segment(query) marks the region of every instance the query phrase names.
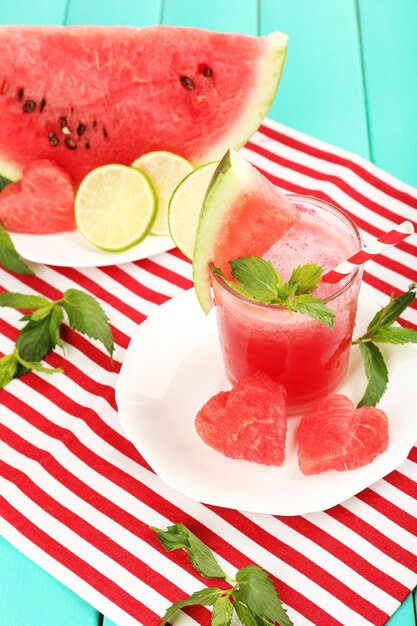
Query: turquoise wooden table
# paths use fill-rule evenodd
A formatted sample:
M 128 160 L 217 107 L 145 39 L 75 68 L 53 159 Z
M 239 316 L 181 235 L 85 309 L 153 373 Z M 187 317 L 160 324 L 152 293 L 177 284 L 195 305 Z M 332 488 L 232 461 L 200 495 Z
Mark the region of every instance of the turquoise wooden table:
M 290 40 L 287 62 L 277 99 L 270 112 L 270 117 L 301 131 L 359 154 L 408 183 L 417 186 L 417 0 L 261 0 L 211 0 L 207 3 L 190 0 L 143 0 L 139 2 L 128 0 L 26 0 L 0 1 L 0 23 L 132 25 L 141 26 L 161 23 L 257 34 L 280 30 L 289 34 Z M 111 622 L 0 538 L 0 626 L 112 626 Z M 417 624 L 415 603 L 411 594 L 389 621 L 389 626 L 413 626 Z

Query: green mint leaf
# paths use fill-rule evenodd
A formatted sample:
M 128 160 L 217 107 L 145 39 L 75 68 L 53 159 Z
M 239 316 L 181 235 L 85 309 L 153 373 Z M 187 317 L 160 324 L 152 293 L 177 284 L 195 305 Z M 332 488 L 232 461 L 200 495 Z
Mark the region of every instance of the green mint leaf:
M 224 595 L 217 599 L 213 606 L 211 622 L 210 626 L 230 626 L 231 621 L 233 614 L 234 609 L 232 604 L 228 595 Z
M 239 570 L 236 575 L 236 580 L 239 585 L 238 591 L 233 592 L 233 597 L 248 608 L 256 615 L 263 616 L 273 621 L 278 621 L 283 626 L 292 626 L 292 623 L 283 607 L 273 583 L 266 572 L 256 565 L 250 565 Z
M 323 301 L 309 294 L 305 294 L 303 295 L 295 296 L 292 300 L 282 303 L 282 306 L 294 312 L 304 313 L 331 328 L 333 328 L 335 314 Z
M 12 183 L 12 181 L 1 175 L 0 176 L 0 193 L 8 184 Z
M 18 309 L 27 310 L 40 309 L 46 306 L 51 304 L 47 299 L 40 296 L 36 296 L 17 293 L 5 291 L 6 292 L 0 293 L 0 307 L 10 307 Z
M 199 539 L 183 524 L 179 523 L 168 527 L 166 531 L 153 527 L 150 528 L 155 531 L 161 544 L 169 551 L 177 549 L 184 549 L 187 553 L 190 560 L 194 567 L 198 570 L 200 574 L 207 578 L 226 578 L 226 575 L 218 564 L 209 548 Z
M 411 283 L 407 291 L 396 298 L 391 296 L 389 303 L 376 314 L 368 326 L 367 330 L 368 332 L 375 329 L 390 326 L 413 301 L 416 296 L 416 283 Z
M 114 349 L 114 343 L 107 317 L 98 301 L 92 296 L 76 289 L 69 289 L 64 292 L 62 304 L 68 316 L 69 323 L 72 328 L 77 331 L 101 342 L 112 357 Z
M 24 361 L 35 362 L 40 362 L 49 352 L 55 348 L 57 342 L 56 337 L 59 325 L 59 317 L 52 316 L 52 310 L 49 316 L 37 321 L 29 321 L 26 325 L 20 332 L 17 339 L 16 344 L 19 354 Z
M 365 393 L 361 400 L 358 404 L 358 408 L 364 406 L 375 406 L 379 401 L 385 392 L 388 382 L 388 371 L 383 357 L 379 349 L 374 343 L 369 341 L 358 344 L 364 361 L 365 371 L 368 383 Z
M 417 331 L 410 328 L 392 326 L 388 327 L 376 328 L 372 333 L 372 340 L 377 343 L 403 344 L 410 343 L 417 343 Z
M 252 299 L 252 297 L 250 293 L 245 290 L 243 286 L 242 286 L 238 283 L 228 280 L 224 274 L 221 269 L 214 266 L 212 266 L 212 270 L 213 274 L 220 276 L 225 283 L 232 289 L 241 295 L 242 295 L 248 298 Z
M 245 626 L 260 626 L 256 616 L 246 604 L 242 602 L 235 598 L 234 601 L 234 608 L 242 625 Z
M 234 607 L 241 623 L 245 626 L 275 626 L 276 622 L 271 620 L 265 616 L 256 614 L 245 604 L 235 599 Z M 288 622 L 291 624 L 293 622 Z
M 64 351 L 64 346 L 60 334 L 60 326 L 63 321 L 64 317 L 62 307 L 58 304 L 55 303 L 51 310 L 50 317 L 50 334 L 51 340 L 54 344 L 54 346 L 58 345 Z
M 284 284 L 280 276 L 272 263 L 261 258 L 252 255 L 252 256 L 245 258 L 244 257 L 229 261 L 232 275 L 244 288 L 252 297 L 261 302 L 266 303 L 270 303 L 277 302 L 279 298 L 278 294 L 278 290 L 283 290 Z
M 13 354 L 6 355 L 0 358 L 0 388 L 4 388 L 15 376 L 17 369 L 18 361 L 15 353 L 11 353 Z
M 0 227 L 0 263 L 6 270 L 23 274 L 29 274 L 33 275 L 33 271 L 28 266 L 21 257 L 16 250 L 13 243 L 8 234 L 4 229 Z
M 292 294 L 297 295 L 308 294 L 314 291 L 320 281 L 323 272 L 323 268 L 314 263 L 309 263 L 298 267 L 293 271 L 288 284 L 291 288 Z
M 197 605 L 213 605 L 224 591 L 217 588 L 205 588 L 192 594 L 189 598 L 176 602 L 169 607 L 162 619 L 160 626 L 163 626 L 174 617 L 178 610 L 188 606 Z
M 49 303 L 49 304 L 40 308 L 36 310 L 30 315 L 30 319 L 34 321 L 42 320 L 43 319 L 51 314 L 51 310 L 53 309 L 54 305 L 54 303 Z

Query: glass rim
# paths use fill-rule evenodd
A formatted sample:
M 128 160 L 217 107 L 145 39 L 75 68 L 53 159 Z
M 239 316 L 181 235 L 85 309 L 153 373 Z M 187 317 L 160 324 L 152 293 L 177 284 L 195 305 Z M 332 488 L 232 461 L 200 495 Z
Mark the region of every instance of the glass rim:
M 336 215 L 350 227 L 354 234 L 358 245 L 358 252 L 363 246 L 363 239 L 360 231 L 353 219 L 343 210 L 326 201 L 320 199 L 313 196 L 298 194 L 285 194 L 288 199 L 293 203 L 297 202 L 301 203 L 306 202 L 317 205 L 325 210 Z M 269 304 L 256 301 L 241 294 L 229 287 L 221 277 L 213 272 L 213 263 L 210 263 L 209 269 L 211 278 L 212 276 L 220 286 L 235 297 L 247 303 L 260 307 L 264 307 L 269 309 L 274 308 L 282 310 L 284 308 L 279 304 Z M 331 301 L 338 297 L 348 290 L 362 274 L 363 264 L 352 271 L 347 282 L 342 285 L 339 289 L 329 296 L 322 299 L 326 303 Z

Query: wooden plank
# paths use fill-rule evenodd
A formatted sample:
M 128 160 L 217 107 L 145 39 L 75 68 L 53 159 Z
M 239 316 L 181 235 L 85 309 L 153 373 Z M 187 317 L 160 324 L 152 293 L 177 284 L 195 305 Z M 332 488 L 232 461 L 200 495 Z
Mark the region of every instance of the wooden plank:
M 4 539 L 0 537 L 0 621 L 3 626 L 9 625 L 24 626 L 47 625 L 58 624 L 62 626 L 97 626 L 99 619 L 99 613 L 86 602 L 18 551 Z
M 66 24 L 77 24 L 114 25 L 145 26 L 158 24 L 161 12 L 162 0 L 146 0 L 146 2 L 132 2 L 132 0 L 90 0 L 87 2 L 84 0 L 69 0 L 69 5 L 67 11 Z
M 64 19 L 66 8 L 67 0 L 54 0 L 54 2 L 46 2 L 43 0 L 18 0 L 11 2 L 7 2 L 3 0 L 1 4 L 0 23 L 3 24 L 62 24 Z
M 386 626 L 416 626 L 415 616 L 413 602 L 413 594 L 410 594 L 386 624 Z
M 289 45 L 286 65 L 277 95 L 269 114 L 274 119 L 294 128 L 367 157 L 369 153 L 364 91 L 362 79 L 360 47 L 355 0 L 315 0 L 260 0 L 260 25 L 261 35 L 277 30 L 289 34 Z
M 417 12 L 417 0 L 359 0 L 359 14 L 362 39 L 362 50 L 365 74 L 372 158 L 375 163 L 407 182 L 417 186 Z
M 210 2 L 192 2 L 189 0 L 165 0 L 162 13 L 162 22 L 166 24 L 206 28 L 219 31 L 230 32 L 238 32 L 255 35 L 258 33 L 258 13 L 257 0 L 229 0 L 226 2 L 223 0 L 210 0 Z

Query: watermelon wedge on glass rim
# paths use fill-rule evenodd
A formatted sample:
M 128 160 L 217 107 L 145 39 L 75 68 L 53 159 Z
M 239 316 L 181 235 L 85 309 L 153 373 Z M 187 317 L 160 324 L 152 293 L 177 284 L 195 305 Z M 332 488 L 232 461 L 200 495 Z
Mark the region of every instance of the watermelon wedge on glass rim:
M 211 262 L 231 279 L 229 260 L 252 255 L 261 256 L 290 229 L 299 218 L 298 212 L 283 193 L 238 153 L 230 148 L 223 157 L 216 169 L 206 191 L 199 218 L 193 253 L 193 277 L 196 294 L 203 311 L 207 314 L 215 304 L 211 293 L 210 266 Z
M 2 67 L 0 74 L 0 175 L 13 180 L 19 179 L 23 169 L 31 160 L 48 159 L 54 161 L 69 174 L 76 187 L 91 169 L 109 163 L 129 164 L 142 154 L 156 150 L 171 151 L 184 157 L 195 166 L 219 159 L 230 145 L 239 149 L 258 127 L 268 110 L 278 85 L 285 57 L 287 37 L 279 32 L 263 37 L 219 33 L 200 29 L 164 26 L 142 28 L 81 26 L 73 27 L 0 26 L 0 48 L 2 52 Z

